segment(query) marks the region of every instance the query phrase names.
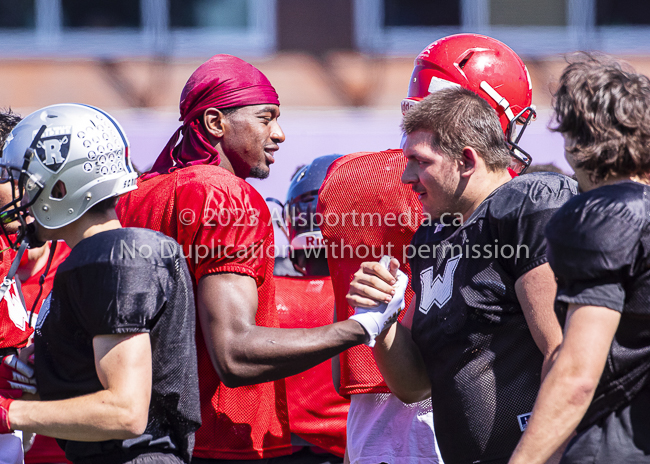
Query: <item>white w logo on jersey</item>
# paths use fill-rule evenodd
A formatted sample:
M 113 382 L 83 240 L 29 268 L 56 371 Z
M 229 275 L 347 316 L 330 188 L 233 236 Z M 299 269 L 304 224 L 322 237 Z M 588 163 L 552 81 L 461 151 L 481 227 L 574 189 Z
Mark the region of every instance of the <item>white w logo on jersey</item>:
M 427 314 L 434 303 L 441 309 L 451 298 L 453 290 L 453 280 L 455 272 L 462 254 L 452 258 L 446 263 L 444 272 L 442 276 L 438 275 L 433 279 L 433 265 L 420 273 L 422 292 L 419 309 L 422 313 Z

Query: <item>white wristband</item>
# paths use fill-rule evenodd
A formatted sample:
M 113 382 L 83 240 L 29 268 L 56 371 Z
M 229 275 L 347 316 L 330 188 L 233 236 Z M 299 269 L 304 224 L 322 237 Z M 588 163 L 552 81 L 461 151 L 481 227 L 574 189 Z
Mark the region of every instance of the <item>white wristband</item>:
M 369 340 L 365 343 L 372 348 L 375 344 L 375 337 L 381 333 L 397 321 L 398 315 L 405 305 L 404 300 L 404 296 L 408 281 L 408 277 L 403 272 L 398 270 L 396 277 L 397 281 L 394 285 L 395 293 L 389 303 L 382 303 L 374 308 L 355 308 L 355 314 L 349 318 L 361 324 L 366 332 L 369 334 Z M 382 262 L 387 268 L 390 257 L 386 260 L 384 256 Z

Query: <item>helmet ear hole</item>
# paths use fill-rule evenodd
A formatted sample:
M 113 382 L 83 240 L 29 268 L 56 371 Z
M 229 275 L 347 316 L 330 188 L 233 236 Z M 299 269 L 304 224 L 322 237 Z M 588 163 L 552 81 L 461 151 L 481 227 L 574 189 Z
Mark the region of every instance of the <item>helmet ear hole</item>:
M 58 180 L 52 188 L 50 195 L 50 199 L 59 200 L 61 200 L 66 196 L 67 192 L 66 187 L 64 182 L 60 180 Z
M 458 66 L 461 70 L 463 70 L 472 56 L 473 56 L 474 52 L 470 50 L 465 56 L 466 57 L 463 57 Z

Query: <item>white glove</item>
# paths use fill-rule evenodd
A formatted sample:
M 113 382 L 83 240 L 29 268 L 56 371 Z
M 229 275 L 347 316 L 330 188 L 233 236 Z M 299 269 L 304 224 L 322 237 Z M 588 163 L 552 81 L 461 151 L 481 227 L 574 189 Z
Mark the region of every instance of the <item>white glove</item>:
M 12 389 L 33 394 L 37 393 L 35 374 L 33 368 L 20 360 L 17 356 L 12 354 L 1 359 L 0 364 L 0 390 Z
M 408 276 L 398 269 L 396 277 L 397 281 L 394 285 L 395 293 L 389 303 L 383 303 L 374 308 L 355 308 L 355 314 L 349 318 L 361 324 L 370 337 L 366 344 L 372 348 L 375 344 L 375 337 L 396 322 L 400 312 L 405 306 L 404 298 L 405 292 L 408 282 Z M 385 255 L 379 262 L 387 268 L 391 258 Z

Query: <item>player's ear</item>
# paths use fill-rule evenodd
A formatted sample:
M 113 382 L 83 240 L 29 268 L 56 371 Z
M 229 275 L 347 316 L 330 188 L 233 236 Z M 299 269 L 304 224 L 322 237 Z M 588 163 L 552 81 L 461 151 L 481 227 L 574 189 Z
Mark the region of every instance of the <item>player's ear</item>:
M 203 119 L 203 123 L 206 130 L 209 134 L 218 139 L 222 138 L 224 134 L 225 116 L 219 109 L 215 108 L 209 108 L 204 112 Z
M 482 161 L 479 154 L 474 148 L 468 146 L 463 148 L 462 154 L 460 160 L 458 161 L 461 177 L 469 177 L 476 171 L 477 167 Z

